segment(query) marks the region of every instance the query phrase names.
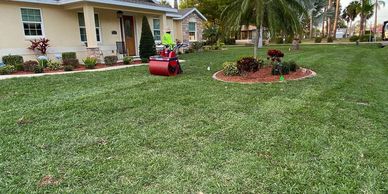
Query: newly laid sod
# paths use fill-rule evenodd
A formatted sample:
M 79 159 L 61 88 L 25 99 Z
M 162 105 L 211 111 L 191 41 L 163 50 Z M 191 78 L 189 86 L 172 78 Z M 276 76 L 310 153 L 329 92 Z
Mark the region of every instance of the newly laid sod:
M 223 62 L 252 54 L 252 47 L 232 47 L 225 51 L 206 52 L 185 55 L 184 74 L 177 77 L 158 77 L 149 75 L 146 66 L 113 71 L 6 80 L 0 81 L 0 193 L 68 192 L 73 193 L 135 193 L 303 193 L 388 193 L 388 49 L 379 49 L 374 46 L 331 46 L 302 46 L 301 51 L 289 52 L 287 47 L 277 47 L 286 53 L 286 60 L 292 59 L 318 73 L 317 77 L 301 81 L 291 81 L 286 83 L 245 85 L 223 83 L 211 79 L 212 74 L 220 69 Z M 265 49 L 260 51 L 260 56 L 265 57 Z M 211 63 L 211 71 L 207 71 L 207 66 Z

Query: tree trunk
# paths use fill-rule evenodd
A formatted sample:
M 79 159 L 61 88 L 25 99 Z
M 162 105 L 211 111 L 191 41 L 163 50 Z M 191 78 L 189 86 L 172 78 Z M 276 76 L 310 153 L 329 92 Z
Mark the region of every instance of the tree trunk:
M 263 46 L 263 27 L 264 26 L 260 25 L 259 36 L 258 48 L 262 48 Z
M 260 32 L 258 31 L 260 31 L 259 27 L 257 27 L 256 32 L 256 37 L 254 45 L 254 56 L 257 60 L 257 48 L 259 43 L 259 39 L 260 37 L 259 36 Z
M 334 38 L 336 38 L 337 25 L 338 21 L 338 16 L 339 8 L 340 0 L 336 0 L 336 10 L 334 23 L 333 32 Z
M 377 32 L 377 18 L 378 4 L 378 0 L 375 0 L 375 14 L 374 29 L 374 38 L 376 42 L 377 40 L 377 36 L 376 38 Z
M 327 27 L 328 37 L 331 37 L 331 19 L 329 16 L 328 18 L 327 22 L 328 20 Z M 331 5 L 332 1 L 330 0 L 329 0 L 328 9 L 329 11 L 331 9 Z
M 365 18 L 363 13 L 361 13 L 360 18 L 360 32 L 359 33 L 360 37 L 364 35 L 364 25 L 365 27 L 364 22 Z
M 327 10 L 325 6 L 324 11 L 323 19 L 322 26 L 322 30 L 321 34 L 322 32 L 322 37 L 325 37 L 325 24 L 326 14 L 326 10 Z
M 312 39 L 313 33 L 313 17 L 311 13 L 310 18 L 310 33 L 309 38 Z

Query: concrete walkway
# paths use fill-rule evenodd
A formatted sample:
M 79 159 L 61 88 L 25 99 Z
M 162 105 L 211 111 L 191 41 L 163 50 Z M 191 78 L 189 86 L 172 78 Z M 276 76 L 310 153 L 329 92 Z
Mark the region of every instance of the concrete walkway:
M 37 77 L 51 75 L 73 74 L 76 73 L 93 72 L 97 72 L 114 70 L 128 68 L 133 67 L 146 66 L 149 64 L 136 64 L 134 65 L 126 65 L 109 67 L 97 69 L 91 69 L 79 71 L 73 71 L 59 72 L 49 73 L 31 74 L 12 75 L 0 75 L 0 80 L 10 79 L 15 78 L 22 78 Z

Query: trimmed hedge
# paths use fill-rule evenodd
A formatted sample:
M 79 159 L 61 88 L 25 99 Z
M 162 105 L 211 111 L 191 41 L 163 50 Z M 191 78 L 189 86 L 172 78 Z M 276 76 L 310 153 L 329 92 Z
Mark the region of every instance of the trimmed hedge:
M 118 58 L 117 56 L 107 56 L 103 58 L 105 59 L 104 60 L 105 64 L 110 66 L 116 64 L 117 64 Z
M 65 61 L 63 60 L 73 59 L 77 59 L 76 52 L 66 52 L 62 53 L 62 60 Z
M 7 55 L 9 56 L 4 56 L 3 55 L 2 60 L 5 65 L 12 65 L 14 66 L 19 65 L 24 63 L 23 57 L 19 55 Z

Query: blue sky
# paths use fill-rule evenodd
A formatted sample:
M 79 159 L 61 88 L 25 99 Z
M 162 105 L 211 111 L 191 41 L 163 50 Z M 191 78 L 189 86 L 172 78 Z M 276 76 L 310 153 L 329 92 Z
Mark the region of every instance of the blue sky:
M 387 5 L 379 10 L 378 11 L 378 23 L 383 23 L 383 21 L 388 21 L 388 0 L 385 0 L 386 4 Z M 354 1 L 352 0 L 341 0 L 341 3 L 344 9 L 350 2 Z M 370 19 L 369 23 L 370 22 L 374 23 L 374 16 Z M 171 4 L 172 6 L 174 0 L 168 0 Z

